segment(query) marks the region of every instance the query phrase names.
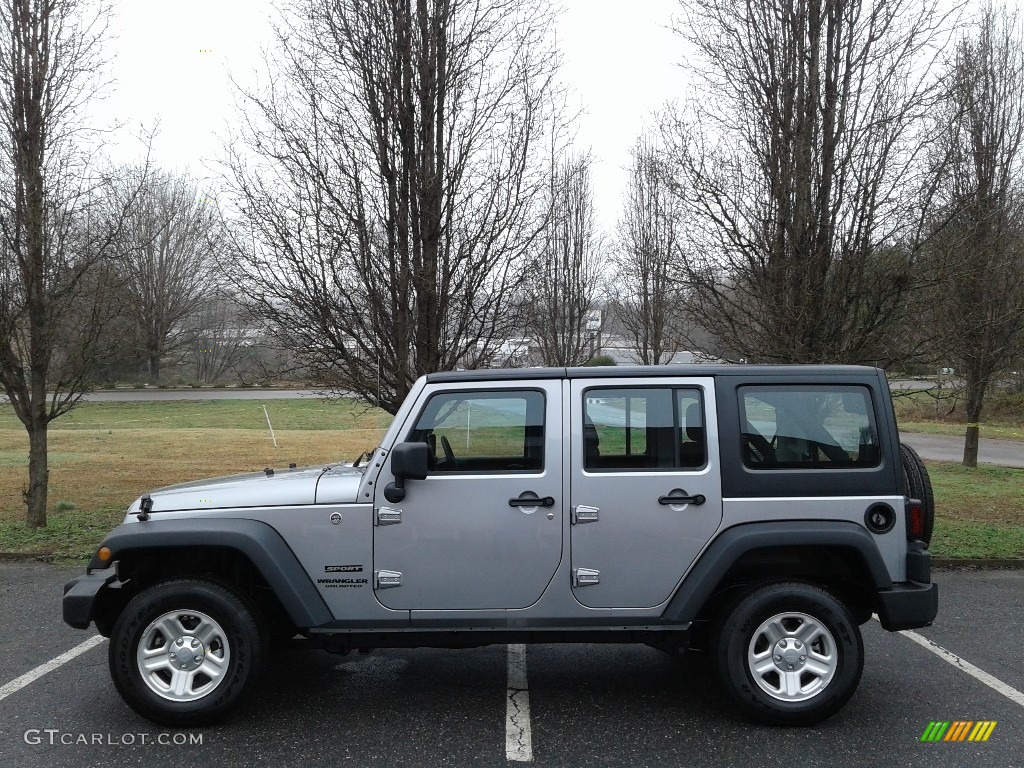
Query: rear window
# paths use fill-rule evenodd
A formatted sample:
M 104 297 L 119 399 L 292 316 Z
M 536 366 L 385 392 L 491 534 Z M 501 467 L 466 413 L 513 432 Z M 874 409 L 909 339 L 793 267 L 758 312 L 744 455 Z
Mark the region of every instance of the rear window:
M 870 392 L 867 388 L 856 386 L 816 386 L 739 387 L 740 413 L 744 464 L 751 469 L 831 469 L 876 467 L 879 463 L 879 450 Z

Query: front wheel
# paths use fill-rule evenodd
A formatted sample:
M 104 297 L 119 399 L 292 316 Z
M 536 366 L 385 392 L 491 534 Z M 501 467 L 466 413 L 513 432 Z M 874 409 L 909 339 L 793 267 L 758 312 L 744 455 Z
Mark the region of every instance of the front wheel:
M 143 717 L 162 725 L 187 726 L 211 724 L 228 713 L 249 683 L 256 678 L 265 644 L 255 613 L 239 596 L 223 585 L 211 581 L 190 579 L 165 582 L 147 589 L 132 599 L 118 618 L 110 638 L 109 665 L 116 688 L 128 704 Z
M 863 643 L 858 627 L 847 609 L 828 592 L 812 585 L 794 582 L 769 585 L 754 591 L 739 600 L 726 615 L 719 628 L 717 653 L 719 672 L 731 695 L 747 713 L 762 722 L 775 725 L 807 725 L 822 721 L 834 714 L 851 698 L 859 682 L 863 666 Z

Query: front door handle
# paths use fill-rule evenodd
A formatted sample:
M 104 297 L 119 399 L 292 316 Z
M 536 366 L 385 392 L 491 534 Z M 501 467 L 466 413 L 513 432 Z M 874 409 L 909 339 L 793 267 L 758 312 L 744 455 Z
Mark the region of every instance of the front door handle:
M 686 493 L 686 491 L 678 489 L 674 489 L 666 495 L 660 496 L 658 500 L 661 505 L 681 505 L 692 504 L 697 506 L 702 505 L 706 502 L 706 498 L 703 494 L 698 494 L 691 496 Z
M 526 492 L 515 498 L 510 498 L 508 501 L 509 506 L 516 507 L 535 507 L 540 506 L 547 507 L 551 507 L 555 505 L 555 500 L 552 496 L 539 497 L 532 492 Z M 528 497 L 527 493 L 531 494 Z

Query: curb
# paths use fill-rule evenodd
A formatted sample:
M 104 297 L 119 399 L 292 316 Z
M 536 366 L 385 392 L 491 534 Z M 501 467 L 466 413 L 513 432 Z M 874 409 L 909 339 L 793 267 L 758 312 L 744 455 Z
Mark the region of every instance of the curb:
M 31 560 L 40 560 L 48 556 L 44 554 L 34 553 L 26 553 L 0 552 L 0 562 L 13 562 Z
M 931 558 L 931 566 L 936 569 L 968 569 L 977 570 L 1024 569 L 1024 558 Z
M 226 386 L 218 387 L 211 385 L 203 385 L 199 387 L 193 387 L 189 385 L 166 385 L 160 386 L 148 385 L 144 387 L 134 387 L 130 386 L 110 388 L 102 388 L 90 390 L 87 394 L 99 393 L 104 394 L 118 394 L 127 392 L 160 391 L 181 391 L 208 390 L 249 391 L 257 392 L 264 391 L 301 391 L 306 390 L 315 391 L 317 387 L 292 387 L 283 385 L 265 386 Z

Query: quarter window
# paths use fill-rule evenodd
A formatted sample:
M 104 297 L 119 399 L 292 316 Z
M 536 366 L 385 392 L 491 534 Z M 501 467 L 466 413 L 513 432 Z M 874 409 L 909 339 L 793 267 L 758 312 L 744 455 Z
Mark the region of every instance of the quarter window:
M 879 462 L 879 448 L 870 396 L 867 388 L 852 386 L 790 386 L 786 387 L 741 387 L 739 391 L 744 464 L 753 469 L 823 469 L 875 467 Z
M 544 463 L 544 396 L 542 392 L 531 390 L 518 391 L 470 392 L 446 392 L 430 397 L 407 440 L 414 442 L 426 442 L 430 448 L 430 467 L 433 472 L 494 472 L 541 471 Z

